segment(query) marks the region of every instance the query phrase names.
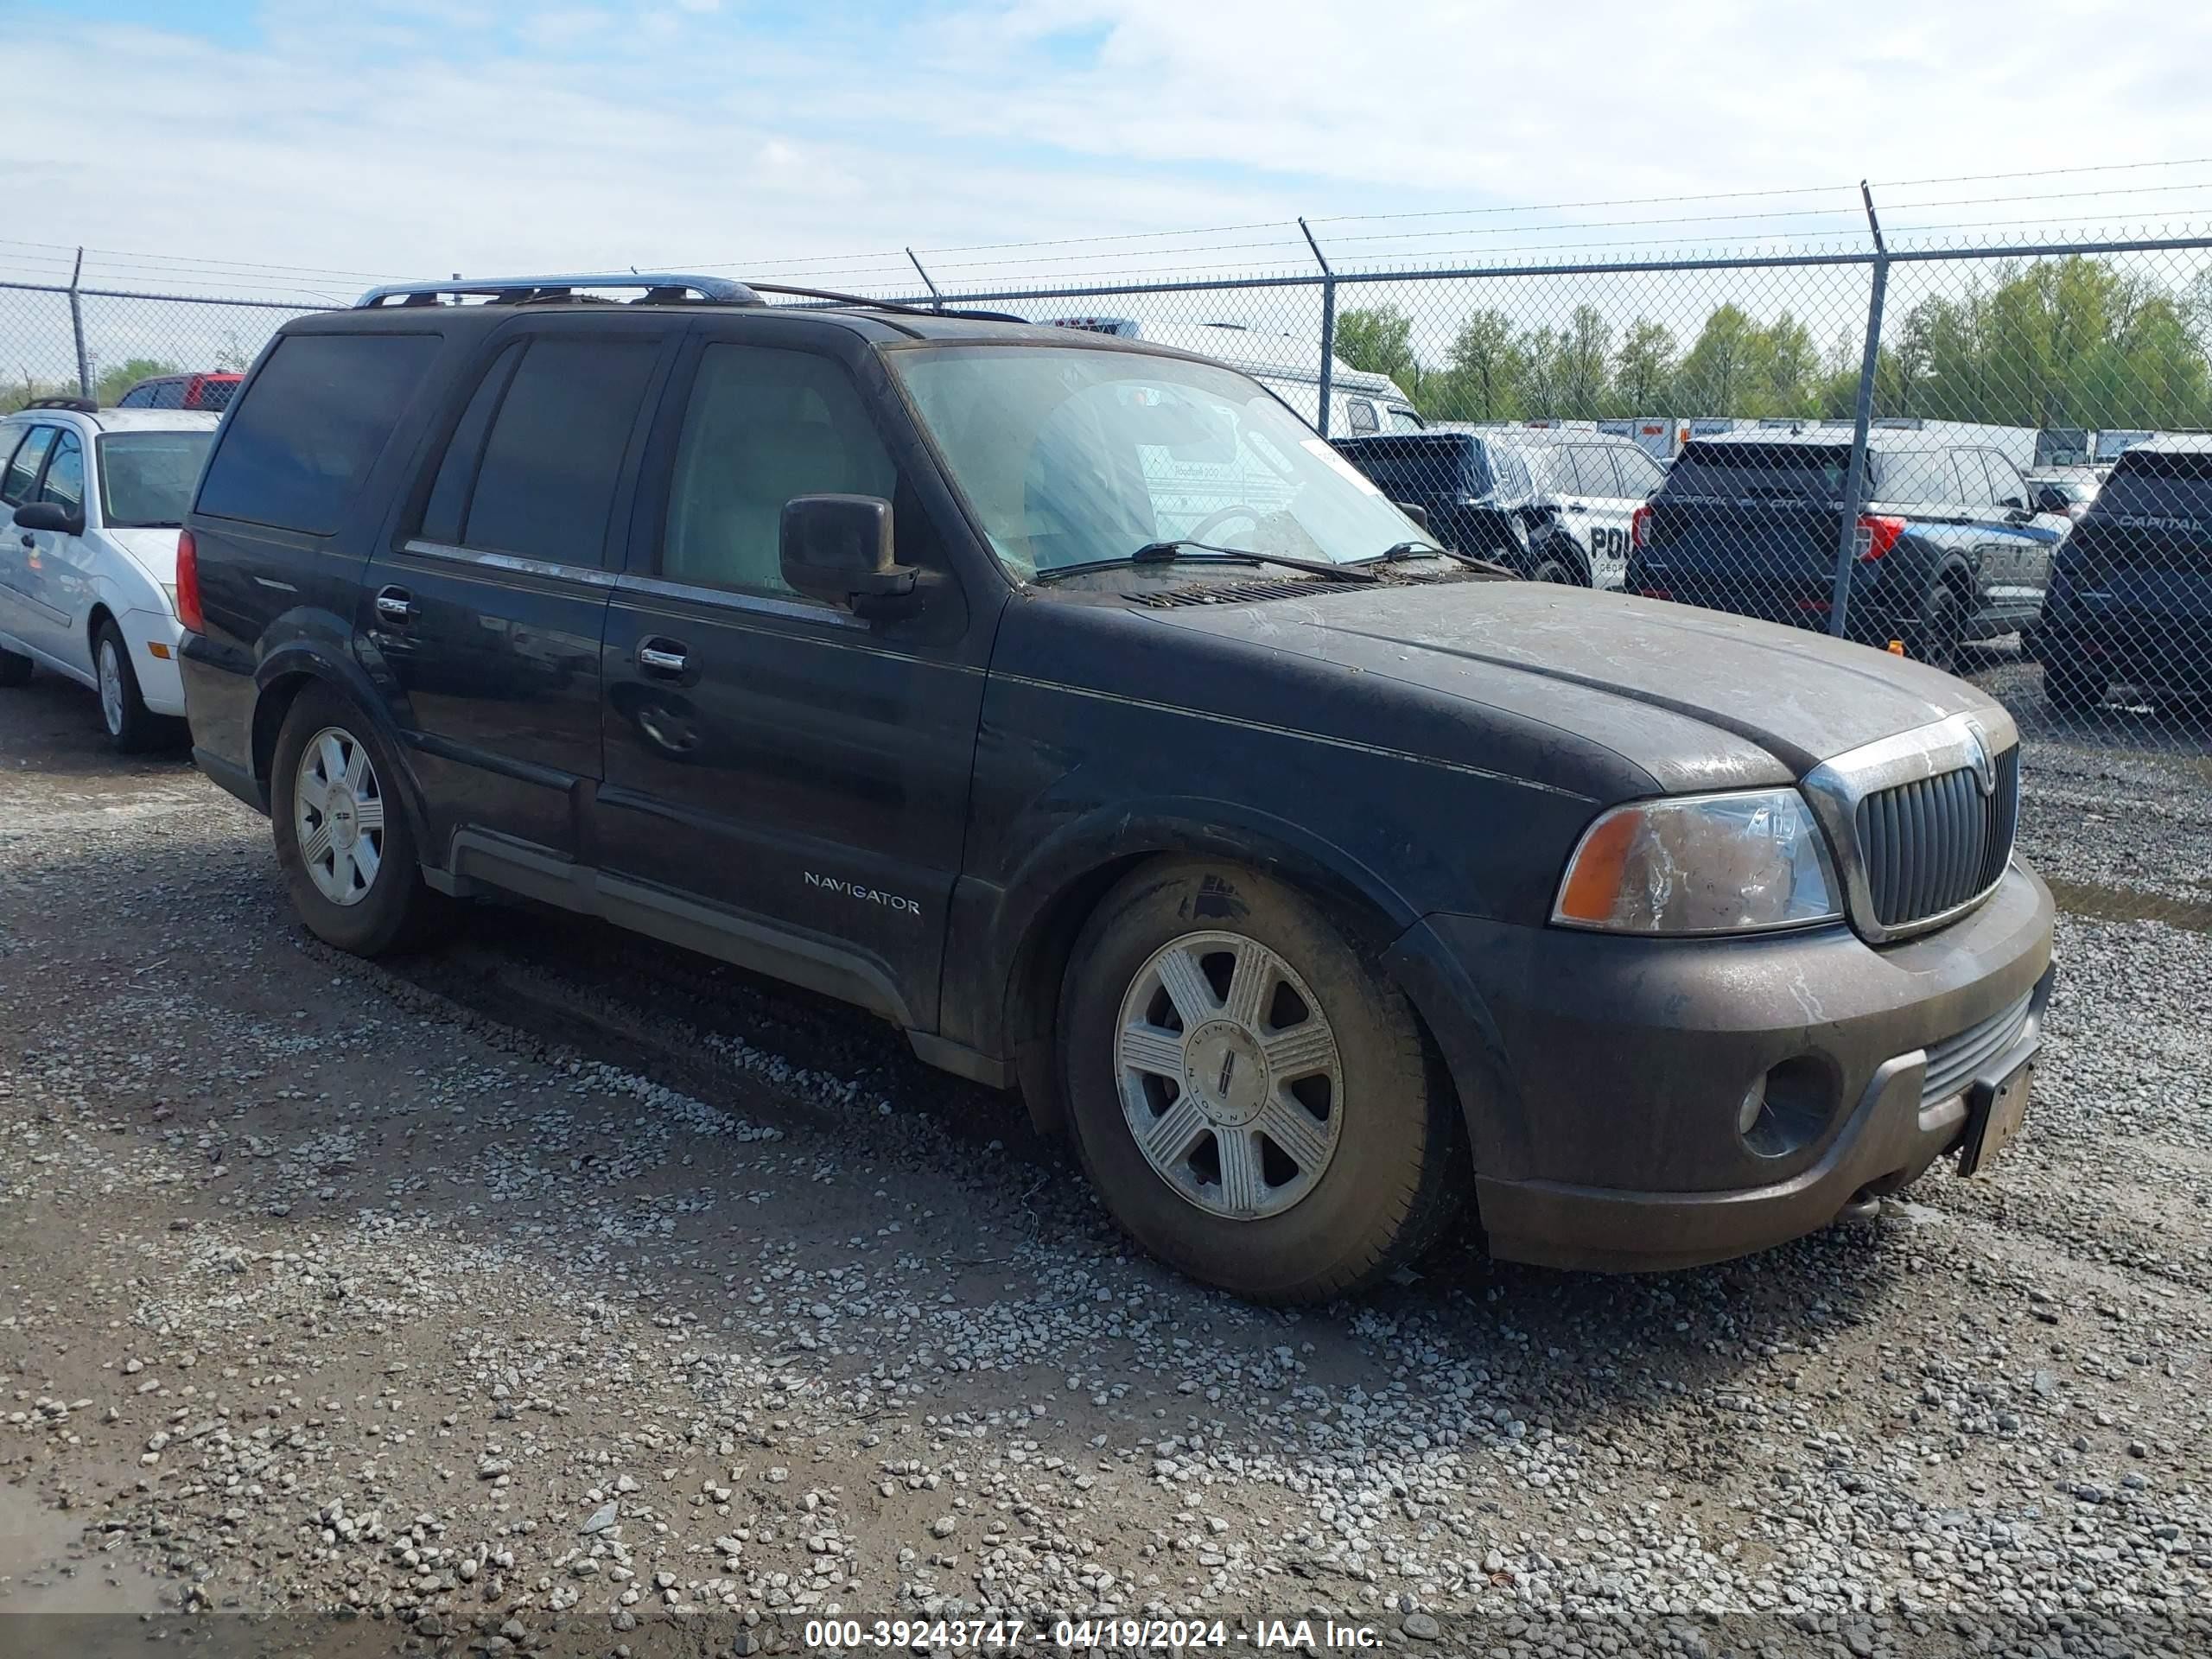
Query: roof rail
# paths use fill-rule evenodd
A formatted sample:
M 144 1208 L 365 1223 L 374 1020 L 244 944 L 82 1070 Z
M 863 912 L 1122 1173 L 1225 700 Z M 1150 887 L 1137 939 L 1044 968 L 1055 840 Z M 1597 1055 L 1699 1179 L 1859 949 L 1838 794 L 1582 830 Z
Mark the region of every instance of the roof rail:
M 481 296 L 494 303 L 511 304 L 567 298 L 576 289 L 640 289 L 634 304 L 688 303 L 692 296 L 705 302 L 735 305 L 759 305 L 766 303 L 750 286 L 728 278 L 671 273 L 625 271 L 396 283 L 372 288 L 355 302 L 355 308 L 378 308 L 397 299 L 404 306 L 435 305 L 444 296 Z
M 100 407 L 95 400 L 80 396 L 52 396 L 32 399 L 22 407 L 29 410 L 57 409 L 87 414 L 97 414 Z

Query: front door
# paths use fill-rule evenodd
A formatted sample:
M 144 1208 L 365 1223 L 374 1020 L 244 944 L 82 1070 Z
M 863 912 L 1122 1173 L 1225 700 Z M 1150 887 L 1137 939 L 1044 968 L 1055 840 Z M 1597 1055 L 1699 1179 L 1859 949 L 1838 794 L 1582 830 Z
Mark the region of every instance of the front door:
M 25 568 L 26 622 L 32 630 L 27 641 L 67 666 L 91 672 L 90 639 L 80 625 L 89 614 L 96 588 L 92 546 L 84 537 L 55 531 L 38 532 Z M 84 444 L 75 429 L 58 428 L 40 480 L 29 499 L 60 506 L 82 520 L 86 514 L 87 470 Z
M 465 875 L 489 858 L 499 880 L 516 882 L 512 861 L 575 860 L 589 791 L 601 775 L 599 652 L 620 524 L 655 384 L 671 351 L 677 327 L 661 316 L 601 320 L 589 333 L 524 324 L 495 335 L 461 412 L 417 484 L 399 536 L 372 560 L 362 581 L 357 634 L 366 665 L 384 687 L 432 811 L 432 858 Z
M 59 432 L 56 427 L 41 424 L 5 429 L 0 448 L 13 449 L 0 474 L 0 630 L 26 645 L 38 645 L 48 632 L 33 598 L 36 569 L 54 538 L 49 533 L 20 529 L 11 521 L 15 509 L 34 499 L 48 453 Z
M 737 320 L 702 326 L 678 372 L 646 472 L 630 563 L 610 605 L 604 645 L 606 772 L 595 813 L 602 905 L 615 918 L 874 1008 L 912 1030 L 935 1030 L 946 908 L 958 869 L 988 645 L 943 554 L 949 504 L 931 478 L 927 495 L 894 457 L 912 443 L 881 426 L 855 376 L 874 368 L 844 330 Z M 877 624 L 796 594 L 779 575 L 779 524 L 785 502 L 807 493 L 854 493 L 891 500 L 899 562 L 919 566 L 925 600 L 915 615 Z

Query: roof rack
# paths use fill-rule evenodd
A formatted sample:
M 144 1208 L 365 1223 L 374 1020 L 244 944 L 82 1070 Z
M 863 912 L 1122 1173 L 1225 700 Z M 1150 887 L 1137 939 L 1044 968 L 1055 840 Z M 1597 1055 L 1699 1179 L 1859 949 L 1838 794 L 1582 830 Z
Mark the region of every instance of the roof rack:
M 56 409 L 86 414 L 97 414 L 100 407 L 94 399 L 80 396 L 52 396 L 33 399 L 22 407 L 29 410 Z
M 720 304 L 759 305 L 765 303 L 753 289 L 741 282 L 706 276 L 626 271 L 396 283 L 372 288 L 355 302 L 355 308 L 378 308 L 395 300 L 407 307 L 435 305 L 444 296 L 481 296 L 494 304 L 516 304 L 570 298 L 575 289 L 639 289 L 633 304 L 671 304 L 700 302 Z

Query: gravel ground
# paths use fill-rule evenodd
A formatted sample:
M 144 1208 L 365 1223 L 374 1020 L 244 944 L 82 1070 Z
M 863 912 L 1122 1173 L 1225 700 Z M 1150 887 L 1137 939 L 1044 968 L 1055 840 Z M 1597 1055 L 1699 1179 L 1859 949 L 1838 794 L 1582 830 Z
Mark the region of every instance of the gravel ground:
M 1197 1615 L 1248 1649 L 1278 1620 L 1332 1618 L 1391 1649 L 1524 1655 L 2212 1652 L 2212 950 L 2196 915 L 2212 804 L 2201 745 L 2114 754 L 2033 728 L 2026 844 L 2080 884 L 2026 1134 L 1984 1179 L 1932 1175 L 1879 1218 L 1722 1268 L 1629 1281 L 1491 1265 L 1471 1235 L 1363 1301 L 1295 1313 L 1245 1307 L 1132 1257 L 1065 1157 L 1032 1137 L 1018 1103 L 920 1068 L 887 1027 L 677 953 L 531 911 L 480 909 L 448 950 L 386 968 L 311 943 L 284 906 L 264 825 L 174 760 L 119 763 L 94 749 L 89 696 L 45 679 L 0 699 L 0 1652 L 132 1652 L 154 1637 L 225 1650 L 714 1653 L 808 1650 L 806 1618 L 1025 1620 L 1027 1652 L 1063 1617 Z M 2181 804 L 2118 805 L 2129 785 L 2196 779 Z

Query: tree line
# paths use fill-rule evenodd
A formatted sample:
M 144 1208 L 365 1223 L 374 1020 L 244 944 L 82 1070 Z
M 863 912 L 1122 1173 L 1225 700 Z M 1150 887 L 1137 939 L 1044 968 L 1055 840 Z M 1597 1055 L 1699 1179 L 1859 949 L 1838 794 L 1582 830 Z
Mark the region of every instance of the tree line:
M 2181 293 L 2101 259 L 2075 256 L 2009 270 L 1960 296 L 1925 298 L 1885 323 L 1876 377 L 1875 413 L 2032 427 L 2212 429 L 2212 269 Z M 1524 327 L 1495 307 L 1477 310 L 1459 325 L 1441 362 L 1423 362 L 1414 347 L 1412 318 L 1395 307 L 1346 310 L 1338 318 L 1336 356 L 1354 367 L 1389 375 L 1429 420 L 1628 417 L 1640 415 L 1838 417 L 1853 413 L 1864 345 L 1859 329 L 1847 329 L 1821 351 L 1806 323 L 1785 308 L 1763 322 L 1736 303 L 1715 307 L 1687 346 L 1666 325 L 1641 315 L 1619 330 L 1597 307 L 1579 305 L 1560 326 Z

